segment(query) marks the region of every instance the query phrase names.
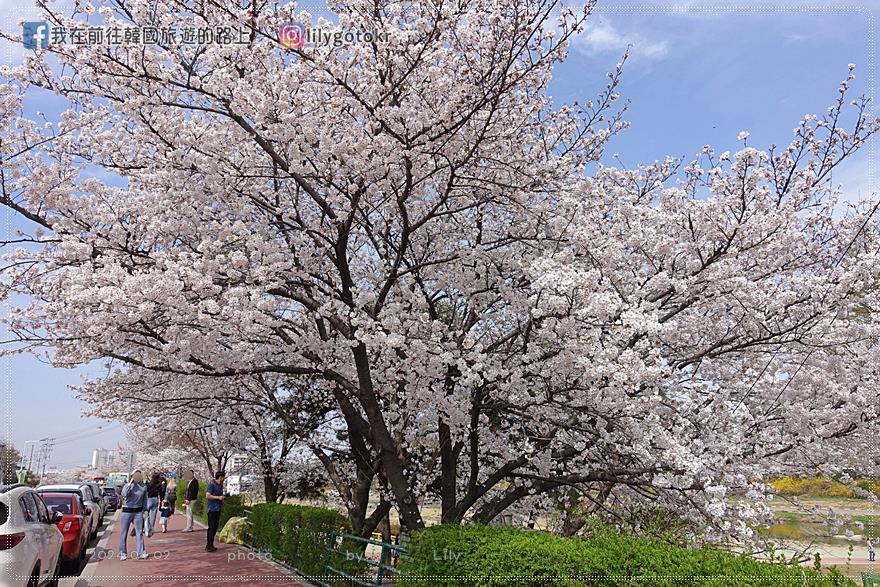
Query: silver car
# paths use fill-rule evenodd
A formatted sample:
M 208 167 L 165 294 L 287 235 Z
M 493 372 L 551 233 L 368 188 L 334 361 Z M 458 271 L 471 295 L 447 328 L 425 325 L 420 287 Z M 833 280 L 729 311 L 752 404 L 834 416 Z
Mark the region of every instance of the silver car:
M 101 513 L 100 520 L 103 525 L 103 520 L 109 508 L 109 501 L 104 494 L 103 488 L 98 483 L 91 481 L 83 481 L 82 484 L 88 485 L 91 489 L 94 496 L 101 507 Z

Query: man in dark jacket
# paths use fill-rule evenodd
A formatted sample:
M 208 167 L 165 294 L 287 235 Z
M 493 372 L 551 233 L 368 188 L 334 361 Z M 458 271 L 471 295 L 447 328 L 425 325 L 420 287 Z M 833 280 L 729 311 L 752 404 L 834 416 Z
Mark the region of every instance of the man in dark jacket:
M 196 478 L 193 470 L 189 470 L 185 475 L 185 479 L 188 481 L 185 492 L 184 499 L 186 518 L 186 526 L 182 532 L 193 532 L 193 509 L 199 493 L 199 484 Z

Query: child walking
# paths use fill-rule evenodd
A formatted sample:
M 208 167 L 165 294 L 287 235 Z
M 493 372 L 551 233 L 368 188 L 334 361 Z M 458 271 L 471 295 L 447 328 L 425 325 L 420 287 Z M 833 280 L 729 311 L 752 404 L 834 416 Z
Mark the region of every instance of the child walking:
M 168 521 L 173 512 L 173 510 L 167 500 L 164 500 L 159 511 L 160 515 L 160 524 L 162 533 L 166 533 Z

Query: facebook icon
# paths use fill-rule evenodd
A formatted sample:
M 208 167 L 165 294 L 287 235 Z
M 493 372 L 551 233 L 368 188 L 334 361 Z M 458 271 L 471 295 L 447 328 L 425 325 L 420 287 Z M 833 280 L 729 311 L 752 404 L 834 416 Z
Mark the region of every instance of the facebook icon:
M 49 26 L 47 22 L 43 21 L 39 22 L 23 22 L 23 34 L 22 38 L 24 47 L 28 49 L 47 48 L 49 41 Z

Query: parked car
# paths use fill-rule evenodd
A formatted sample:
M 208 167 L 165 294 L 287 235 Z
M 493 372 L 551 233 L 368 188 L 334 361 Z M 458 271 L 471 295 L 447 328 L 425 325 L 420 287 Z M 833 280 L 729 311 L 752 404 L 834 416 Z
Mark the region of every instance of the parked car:
M 115 487 L 117 488 L 117 492 L 121 491 L 121 487 L 122 487 L 127 483 L 129 478 L 129 474 L 124 472 L 116 472 L 112 473 L 109 473 L 105 484 L 106 486 Z
M 63 535 L 62 560 L 70 565 L 73 571 L 78 572 L 80 566 L 85 560 L 89 540 L 91 513 L 83 501 L 81 495 L 74 493 L 41 493 L 40 495 L 50 512 L 62 513 L 63 519 L 56 525 Z
M 0 567 L 3 571 L 3 586 L 27 587 L 51 585 L 57 587 L 60 570 L 63 535 L 56 525 L 63 519 L 62 513 L 50 513 L 40 496 L 31 488 L 22 484 L 0 485 Z
M 41 486 L 35 490 L 39 493 L 73 493 L 81 495 L 84 502 L 89 508 L 90 512 L 90 529 L 89 538 L 96 538 L 102 522 L 100 503 L 94 496 L 90 487 L 87 485 L 76 483 L 74 484 L 64 484 Z
M 88 485 L 92 490 L 92 492 L 101 508 L 100 520 L 102 524 L 106 513 L 109 509 L 109 501 L 104 494 L 104 490 L 102 486 L 93 481 L 86 481 L 81 483 Z
M 108 487 L 106 486 L 102 488 L 104 494 L 107 499 L 108 503 L 108 511 L 112 511 L 115 512 L 119 507 L 120 498 L 119 495 L 114 487 Z

